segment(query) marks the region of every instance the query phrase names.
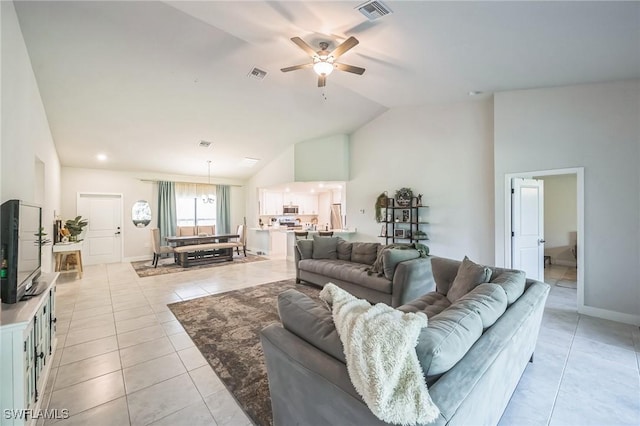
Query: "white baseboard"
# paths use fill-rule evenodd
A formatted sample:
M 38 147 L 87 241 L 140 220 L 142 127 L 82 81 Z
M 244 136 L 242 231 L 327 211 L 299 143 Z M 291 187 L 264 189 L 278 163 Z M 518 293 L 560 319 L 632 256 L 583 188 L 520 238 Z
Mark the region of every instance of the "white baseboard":
M 581 314 L 623 323 L 633 325 L 640 326 L 640 315 L 636 315 L 623 313 L 618 312 L 589 306 L 583 306 L 577 310 Z

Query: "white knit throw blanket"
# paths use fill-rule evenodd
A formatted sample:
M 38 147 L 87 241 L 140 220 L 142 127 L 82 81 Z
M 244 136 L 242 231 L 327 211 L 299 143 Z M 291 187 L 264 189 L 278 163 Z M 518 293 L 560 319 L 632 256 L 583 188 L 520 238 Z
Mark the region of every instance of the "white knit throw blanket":
M 428 323 L 427 317 L 422 313 L 403 313 L 381 303 L 372 306 L 366 301 L 357 298 L 333 284 L 327 283 L 319 296 L 331 306 L 335 325 L 343 345 L 348 373 L 355 388 L 374 415 L 385 422 L 402 425 L 428 424 L 438 417 L 440 411 L 431 400 L 424 377 L 415 349 L 421 328 L 426 327 Z

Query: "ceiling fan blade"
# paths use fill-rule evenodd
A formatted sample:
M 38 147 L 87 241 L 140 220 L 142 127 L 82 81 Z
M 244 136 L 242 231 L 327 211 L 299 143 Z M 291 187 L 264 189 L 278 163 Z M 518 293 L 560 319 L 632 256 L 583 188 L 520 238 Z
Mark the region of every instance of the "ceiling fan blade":
M 364 68 L 354 66 L 340 63 L 334 63 L 334 66 L 339 70 L 361 75 L 365 72 Z
M 333 56 L 335 60 L 336 59 L 343 54 L 358 44 L 359 44 L 359 42 L 355 37 L 351 36 L 341 44 L 333 50 L 330 54 L 330 56 Z
M 292 41 L 312 57 L 317 56 L 317 52 L 315 50 L 299 37 L 294 37 L 290 39 Z
M 313 64 L 311 63 L 306 63 L 308 64 L 304 64 L 287 67 L 281 69 L 282 72 L 287 72 L 296 70 L 300 69 L 309 68 L 313 66 Z
M 326 85 L 326 75 L 319 75 L 318 78 L 318 87 L 325 87 Z

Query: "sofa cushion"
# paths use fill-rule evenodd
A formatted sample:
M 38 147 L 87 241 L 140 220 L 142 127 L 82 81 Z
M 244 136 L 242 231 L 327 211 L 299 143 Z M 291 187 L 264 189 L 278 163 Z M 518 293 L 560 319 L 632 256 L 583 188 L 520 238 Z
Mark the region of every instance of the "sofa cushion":
M 325 306 L 320 304 L 308 296 L 293 289 L 289 289 L 279 294 L 278 299 L 278 310 L 282 324 L 288 330 L 307 342 L 329 354 L 344 363 L 346 363 L 343 351 L 343 347 L 334 325 L 331 311 Z
M 447 293 L 447 298 L 453 303 L 461 297 L 466 294 L 476 286 L 481 283 L 488 282 L 491 276 L 491 271 L 488 267 L 474 263 L 466 255 L 458 269 L 457 275 Z
M 297 248 L 301 259 L 311 259 L 313 254 L 313 240 L 308 240 L 304 239 L 306 240 L 297 240 L 296 243 Z
M 317 235 L 313 235 L 313 250 L 312 259 L 337 259 L 337 249 L 338 237 L 321 237 Z
M 350 261 L 352 253 L 352 243 L 349 242 L 339 237 L 338 236 L 337 251 L 337 259 L 342 260 Z
M 353 242 L 352 245 L 351 261 L 354 262 L 369 265 L 373 265 L 377 257 L 378 251 L 380 249 L 382 249 L 382 245 L 379 243 Z
M 456 301 L 455 304 L 475 311 L 481 318 L 484 330 L 488 328 L 495 323 L 506 310 L 507 306 L 507 295 L 503 288 L 499 285 L 490 283 L 484 283 L 478 285 L 468 293 Z
M 498 275 L 492 278 L 490 282 L 500 285 L 506 293 L 508 302 L 509 305 L 516 301 L 524 292 L 526 279 L 526 275 L 524 271 L 514 270 L 504 270 Z
M 479 339 L 483 331 L 483 323 L 479 314 L 474 310 L 463 304 L 454 303 L 440 313 L 430 318 L 428 327 L 422 329 L 416 348 L 417 355 L 427 380 L 443 374 L 454 366 L 457 362 L 461 360 L 474 343 Z
M 383 249 L 382 254 L 382 260 L 384 276 L 391 281 L 395 272 L 396 266 L 401 262 L 408 260 L 414 259 L 420 257 L 420 253 L 414 249 Z
M 438 314 L 451 305 L 451 303 L 445 295 L 434 291 L 426 294 L 416 299 L 397 308 L 399 310 L 405 312 L 422 312 L 426 314 L 428 318 L 430 318 Z
M 384 293 L 391 294 L 392 282 L 383 276 L 369 275 L 367 270 L 369 265 L 339 260 L 323 260 L 307 259 L 299 261 L 298 266 L 300 270 L 305 271 L 326 277 L 328 282 L 333 279 L 354 284 Z

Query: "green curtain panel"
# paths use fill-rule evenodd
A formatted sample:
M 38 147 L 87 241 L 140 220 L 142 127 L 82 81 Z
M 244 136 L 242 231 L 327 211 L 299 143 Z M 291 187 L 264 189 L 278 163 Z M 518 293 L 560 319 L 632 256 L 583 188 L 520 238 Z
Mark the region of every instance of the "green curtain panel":
M 175 183 L 173 182 L 160 181 L 158 184 L 158 227 L 160 231 L 160 240 L 162 245 L 166 236 L 172 236 L 176 235 L 176 225 L 177 221 L 175 187 Z
M 217 233 L 226 234 L 230 232 L 230 185 L 216 185 L 216 223 Z

